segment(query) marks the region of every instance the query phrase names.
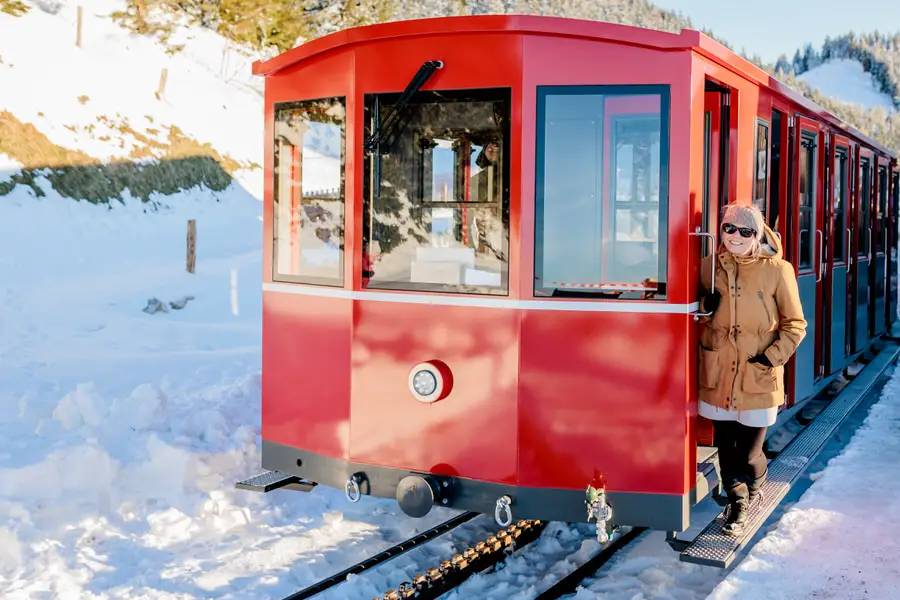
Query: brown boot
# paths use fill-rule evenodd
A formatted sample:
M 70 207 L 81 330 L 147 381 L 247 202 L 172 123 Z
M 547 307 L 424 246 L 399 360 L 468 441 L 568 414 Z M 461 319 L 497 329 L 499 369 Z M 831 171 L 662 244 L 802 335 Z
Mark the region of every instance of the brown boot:
M 742 535 L 744 526 L 748 517 L 749 501 L 749 490 L 746 484 L 742 483 L 728 491 L 728 495 L 730 502 L 726 510 L 726 523 L 722 531 L 727 535 L 736 537 Z
M 748 481 L 749 504 L 753 503 L 757 496 L 760 496 L 761 488 L 766 480 L 767 476 L 767 470 L 762 476 L 756 479 L 752 479 Z

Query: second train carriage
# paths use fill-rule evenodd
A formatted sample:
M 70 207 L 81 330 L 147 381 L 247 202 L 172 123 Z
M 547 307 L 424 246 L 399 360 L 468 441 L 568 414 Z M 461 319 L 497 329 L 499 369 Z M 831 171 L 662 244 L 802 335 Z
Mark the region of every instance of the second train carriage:
M 716 481 L 707 461 L 710 425 L 697 417 L 698 277 L 702 258 L 716 247 L 719 207 L 734 198 L 757 204 L 780 237 L 797 274 L 809 332 L 787 369 L 785 418 L 877 339 L 897 317 L 897 168 L 895 155 L 698 31 L 668 33 L 598 22 L 530 16 L 478 16 L 407 21 L 350 29 L 315 40 L 253 67 L 266 78 L 262 430 L 262 467 L 344 490 L 353 502 L 363 495 L 397 498 L 406 513 L 420 516 L 436 505 L 494 513 L 501 522 L 515 517 L 585 522 L 586 493 L 604 492 L 616 523 L 683 532 L 688 527 L 690 509 Z

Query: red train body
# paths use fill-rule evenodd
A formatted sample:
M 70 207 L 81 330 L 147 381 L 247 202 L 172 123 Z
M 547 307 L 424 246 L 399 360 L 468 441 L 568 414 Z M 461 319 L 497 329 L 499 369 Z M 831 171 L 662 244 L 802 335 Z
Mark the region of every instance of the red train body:
M 797 270 L 810 332 L 788 369 L 788 413 L 821 388 L 896 318 L 897 173 L 894 155 L 699 32 L 667 33 L 597 22 L 526 16 L 479 16 L 406 21 L 347 30 L 309 42 L 253 68 L 266 77 L 262 431 L 264 467 L 361 494 L 401 498 L 409 514 L 421 514 L 434 504 L 492 513 L 505 495 L 515 517 L 584 522 L 587 486 L 605 490 L 615 523 L 681 531 L 689 525 L 689 508 L 706 493 L 698 468 L 698 448 L 709 441 L 696 409 L 698 268 L 717 230 L 717 208 L 732 198 L 758 203 L 779 233 Z M 425 83 L 405 100 L 402 95 L 417 71 Z M 414 380 L 414 367 L 430 361 L 430 372 Z M 398 123 L 391 129 L 390 109 L 399 103 Z M 871 251 L 859 234 L 873 228 Z M 491 143 L 501 159 L 490 162 Z

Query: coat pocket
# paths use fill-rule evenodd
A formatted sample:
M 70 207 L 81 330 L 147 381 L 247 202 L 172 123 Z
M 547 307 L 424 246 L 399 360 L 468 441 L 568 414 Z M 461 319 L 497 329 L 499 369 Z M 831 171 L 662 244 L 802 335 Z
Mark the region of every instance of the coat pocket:
M 757 363 L 747 363 L 742 382 L 742 391 L 751 394 L 762 394 L 775 392 L 779 389 L 778 380 L 778 373 L 775 367 L 771 368 Z
M 718 363 L 719 351 L 711 350 L 701 346 L 700 350 L 699 367 L 699 387 L 702 389 L 716 389 L 719 377 L 719 368 Z

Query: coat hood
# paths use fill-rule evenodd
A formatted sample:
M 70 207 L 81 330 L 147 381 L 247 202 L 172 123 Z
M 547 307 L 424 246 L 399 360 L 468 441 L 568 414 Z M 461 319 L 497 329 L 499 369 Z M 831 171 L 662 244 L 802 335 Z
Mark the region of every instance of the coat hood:
M 767 224 L 764 228 L 762 239 L 760 241 L 760 249 L 761 247 L 760 257 L 765 258 L 774 258 L 779 259 L 783 258 L 783 248 L 778 234 L 771 229 Z

